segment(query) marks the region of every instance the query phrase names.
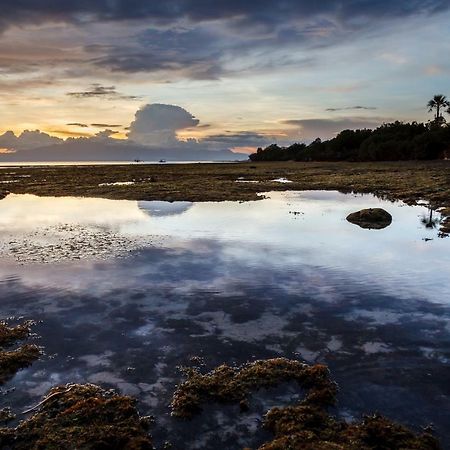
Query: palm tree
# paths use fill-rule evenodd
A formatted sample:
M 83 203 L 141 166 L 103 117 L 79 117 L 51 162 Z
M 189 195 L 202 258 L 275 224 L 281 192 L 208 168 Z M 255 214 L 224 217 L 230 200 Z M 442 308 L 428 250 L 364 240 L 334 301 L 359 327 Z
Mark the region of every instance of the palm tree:
M 447 107 L 450 107 L 450 101 L 448 101 L 445 95 L 444 95 L 438 94 L 440 95 L 436 95 L 429 101 L 427 105 L 429 109 L 429 113 L 436 109 L 435 121 L 438 122 L 442 120 L 441 111 L 443 109 Z

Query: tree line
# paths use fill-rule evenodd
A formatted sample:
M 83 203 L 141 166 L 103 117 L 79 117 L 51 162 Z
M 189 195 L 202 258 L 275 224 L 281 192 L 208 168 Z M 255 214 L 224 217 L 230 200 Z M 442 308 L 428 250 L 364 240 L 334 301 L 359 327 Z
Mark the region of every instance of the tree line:
M 272 144 L 264 149 L 258 148 L 257 152 L 249 156 L 251 161 L 286 161 L 290 160 L 301 161 L 381 161 L 408 160 L 430 160 L 450 157 L 450 127 L 443 114 L 450 114 L 450 101 L 443 95 L 435 95 L 428 103 L 429 112 L 435 112 L 434 118 L 427 123 L 420 123 L 416 122 L 406 123 L 398 121 L 384 124 L 374 130 L 370 129 L 348 130 L 341 131 L 336 137 L 323 141 L 319 138 L 308 145 L 301 143 L 295 143 L 288 147 L 281 147 L 276 144 Z

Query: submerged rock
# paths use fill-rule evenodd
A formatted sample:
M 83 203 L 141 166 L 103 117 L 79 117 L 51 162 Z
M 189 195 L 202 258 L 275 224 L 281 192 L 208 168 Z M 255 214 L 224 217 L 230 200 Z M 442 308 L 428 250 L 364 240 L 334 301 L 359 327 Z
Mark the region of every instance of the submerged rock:
M 140 417 L 135 406 L 135 400 L 129 397 L 119 395 L 112 390 L 106 390 L 91 384 L 82 385 L 72 384 L 53 388 L 47 395 L 33 410 L 39 410 L 34 415 L 23 421 L 15 428 L 0 427 L 0 448 L 13 448 L 17 450 L 27 449 L 86 449 L 149 450 L 153 449 L 152 441 L 147 431 L 149 423 L 149 419 L 145 417 Z
M 381 208 L 368 208 L 352 213 L 347 216 L 346 220 L 363 228 L 368 229 L 382 229 L 388 227 L 392 222 L 392 216 L 388 212 Z

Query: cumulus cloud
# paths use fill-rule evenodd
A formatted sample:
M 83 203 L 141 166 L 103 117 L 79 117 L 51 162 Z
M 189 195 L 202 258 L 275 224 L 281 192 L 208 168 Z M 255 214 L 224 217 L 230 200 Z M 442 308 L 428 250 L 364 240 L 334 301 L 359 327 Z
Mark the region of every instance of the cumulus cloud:
M 0 136 L 0 148 L 9 150 L 10 151 L 17 151 L 35 148 L 50 145 L 59 144 L 65 141 L 53 136 L 51 136 L 38 130 L 33 131 L 25 130 L 17 137 L 12 131 L 8 131 Z
M 179 143 L 177 132 L 184 129 L 195 127 L 199 124 L 199 120 L 195 118 L 192 114 L 179 106 L 162 104 L 149 104 L 138 110 L 135 116 L 135 120 L 131 123 L 128 135 L 127 135 L 130 140 L 140 144 L 154 146 L 168 146 Z

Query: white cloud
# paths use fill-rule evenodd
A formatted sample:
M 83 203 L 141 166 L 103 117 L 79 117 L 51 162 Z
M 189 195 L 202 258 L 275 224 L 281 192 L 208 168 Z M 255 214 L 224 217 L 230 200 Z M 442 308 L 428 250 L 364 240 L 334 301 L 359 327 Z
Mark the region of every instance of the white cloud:
M 200 122 L 194 116 L 184 109 L 178 106 L 162 104 L 149 104 L 138 110 L 135 116 L 135 120 L 131 123 L 128 137 L 130 140 L 143 145 L 158 146 L 165 146 L 179 143 L 177 136 L 177 131 L 197 126 Z

